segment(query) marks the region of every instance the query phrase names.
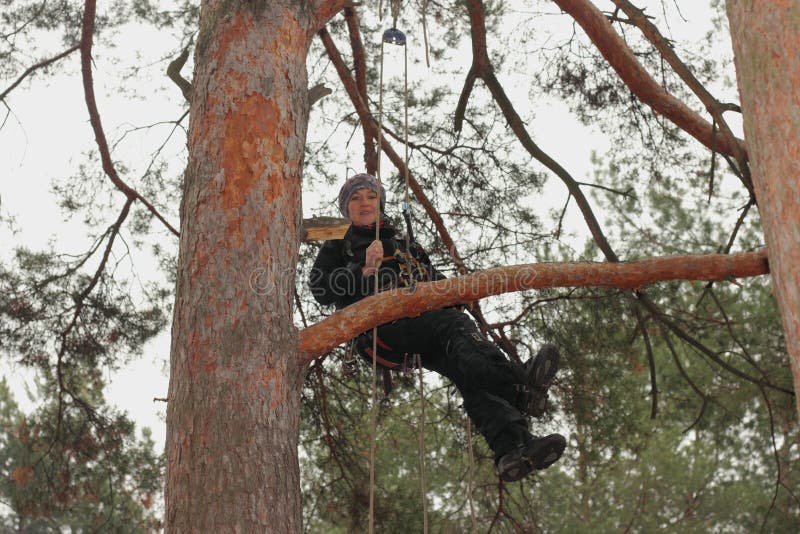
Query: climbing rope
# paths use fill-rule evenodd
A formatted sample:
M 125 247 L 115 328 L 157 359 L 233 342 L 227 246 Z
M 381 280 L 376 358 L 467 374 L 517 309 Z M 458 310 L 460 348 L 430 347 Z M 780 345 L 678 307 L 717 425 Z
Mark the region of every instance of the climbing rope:
M 377 405 L 376 399 L 377 381 L 377 346 L 378 332 L 377 325 L 373 327 L 372 366 L 371 411 L 370 454 L 370 482 L 369 505 L 369 517 L 368 530 L 369 534 L 374 534 L 374 495 L 375 461 Z M 382 119 L 383 105 L 383 67 L 384 45 L 382 40 L 381 49 L 379 84 L 379 102 L 376 177 L 378 188 L 378 195 L 380 196 L 381 186 Z M 375 239 L 380 240 L 380 208 L 376 212 L 375 230 L 376 234 Z M 374 286 L 377 293 L 379 278 L 378 269 L 374 274 Z
M 474 473 L 474 460 L 472 444 L 471 421 L 468 415 L 466 428 L 468 447 L 469 466 L 468 487 L 468 498 L 472 528 L 472 533 L 477 533 L 477 523 L 474 505 L 473 495 Z
M 410 220 L 408 146 L 408 70 L 406 37 L 396 26 L 400 4 L 399 0 L 395 0 L 390 3 L 394 25 L 383 33 L 381 45 L 379 86 L 379 102 L 376 177 L 380 191 L 381 183 L 381 171 L 383 107 L 383 80 L 385 49 L 386 43 L 402 46 L 404 50 L 404 127 L 405 167 L 404 171 L 405 193 L 403 205 L 403 213 L 407 226 L 405 241 L 407 253 L 411 254 L 411 229 Z M 373 329 L 373 364 L 371 415 L 370 458 L 370 499 L 369 530 L 370 534 L 374 533 L 374 493 L 377 405 L 377 344 L 378 334 L 376 325 Z M 424 430 L 425 421 L 424 404 L 423 368 L 420 355 L 416 354 L 412 365 L 419 368 L 420 406 L 420 422 L 418 439 L 423 511 L 423 522 L 424 534 L 428 531 L 426 476 L 425 467 Z M 380 240 L 380 210 L 376 214 L 376 240 Z M 375 275 L 375 289 L 377 292 L 379 279 L 377 269 Z M 413 288 L 413 277 L 410 281 Z

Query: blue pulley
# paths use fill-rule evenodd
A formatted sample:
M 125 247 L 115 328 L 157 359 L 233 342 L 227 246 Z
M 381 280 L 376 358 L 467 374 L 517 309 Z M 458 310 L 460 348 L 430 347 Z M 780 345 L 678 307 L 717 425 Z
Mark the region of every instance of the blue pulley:
M 386 43 L 404 46 L 406 43 L 406 37 L 403 32 L 396 28 L 392 27 L 392 28 L 386 30 L 383 34 L 383 42 Z

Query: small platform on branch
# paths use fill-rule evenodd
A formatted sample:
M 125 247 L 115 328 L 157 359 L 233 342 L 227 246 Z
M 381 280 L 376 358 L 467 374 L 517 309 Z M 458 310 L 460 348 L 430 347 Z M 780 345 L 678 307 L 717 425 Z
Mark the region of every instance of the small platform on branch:
M 348 219 L 332 217 L 314 217 L 309 219 L 303 219 L 302 228 L 302 241 L 306 242 L 311 241 L 319 241 L 326 240 L 343 239 L 350 225 L 350 221 Z

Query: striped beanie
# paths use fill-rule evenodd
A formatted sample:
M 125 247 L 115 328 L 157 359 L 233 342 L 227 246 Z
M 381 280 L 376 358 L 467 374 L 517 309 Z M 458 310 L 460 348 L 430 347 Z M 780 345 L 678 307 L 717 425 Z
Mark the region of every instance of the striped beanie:
M 360 189 L 367 189 L 380 194 L 380 210 L 382 214 L 385 210 L 385 204 L 386 196 L 384 188 L 379 184 L 375 177 L 365 173 L 361 173 L 348 178 L 339 191 L 338 199 L 340 211 L 345 218 L 349 218 L 348 209 L 348 204 L 353 195 Z

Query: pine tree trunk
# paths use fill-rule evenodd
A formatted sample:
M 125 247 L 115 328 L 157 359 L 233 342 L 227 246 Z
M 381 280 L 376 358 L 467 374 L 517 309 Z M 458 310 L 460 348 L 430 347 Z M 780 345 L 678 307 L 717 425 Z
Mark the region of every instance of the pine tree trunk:
M 800 392 L 800 73 L 800 3 L 795 0 L 727 0 L 727 11 L 731 30 L 739 90 L 741 95 L 746 143 L 751 162 L 756 195 L 763 226 L 774 287 L 782 319 L 794 380 L 795 391 Z M 800 396 L 797 409 L 800 414 Z
M 252 2 L 238 1 L 203 1 L 196 52 L 188 146 L 189 155 L 181 211 L 181 235 L 173 328 L 167 422 L 166 530 L 172 532 L 301 532 L 301 508 L 297 445 L 302 374 L 297 357 L 297 333 L 292 320 L 292 299 L 301 221 L 300 176 L 308 117 L 306 57 L 311 26 L 304 2 Z

